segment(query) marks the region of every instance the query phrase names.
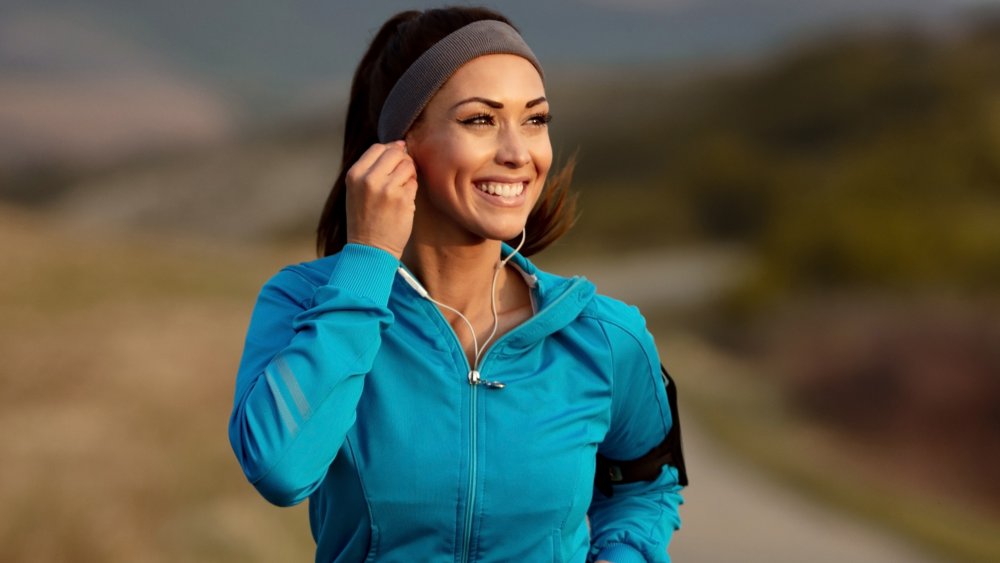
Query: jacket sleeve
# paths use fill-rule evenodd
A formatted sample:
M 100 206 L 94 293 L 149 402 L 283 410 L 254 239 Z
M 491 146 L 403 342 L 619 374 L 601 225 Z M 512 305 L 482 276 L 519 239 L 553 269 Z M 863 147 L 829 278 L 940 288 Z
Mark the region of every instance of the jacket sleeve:
M 639 458 L 661 443 L 671 428 L 672 416 L 661 373 L 659 359 L 652 338 L 641 322 L 637 328 L 607 323 L 604 328 L 612 349 L 614 370 L 611 427 L 598 451 L 609 458 L 623 460 Z M 680 528 L 678 506 L 683 502 L 677 467 L 664 466 L 656 480 L 613 485 L 613 495 L 608 497 L 595 489 L 591 506 L 588 514 L 592 529 L 591 560 L 607 560 L 613 563 L 669 562 L 668 545 L 674 531 Z
M 264 285 L 254 308 L 236 380 L 234 404 L 229 423 L 229 440 L 247 478 L 268 501 L 280 506 L 293 506 L 309 496 L 320 484 L 355 420 L 355 411 L 362 392 L 364 377 L 371 369 L 381 342 L 381 333 L 394 320 L 387 306 L 398 260 L 384 250 L 350 243 L 340 252 L 327 284 L 317 287 L 297 272 L 286 267 Z

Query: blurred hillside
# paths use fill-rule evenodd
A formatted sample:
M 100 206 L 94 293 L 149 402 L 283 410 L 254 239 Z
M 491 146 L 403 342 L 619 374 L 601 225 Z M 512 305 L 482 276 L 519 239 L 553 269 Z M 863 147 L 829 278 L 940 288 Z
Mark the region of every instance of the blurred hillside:
M 245 135 L 238 142 L 183 151 L 160 152 L 106 166 L 83 168 L 56 164 L 32 166 L 10 171 L 6 178 L 0 177 L 0 199 L 54 215 L 75 227 L 116 231 L 137 229 L 193 238 L 213 238 L 235 242 L 258 242 L 305 235 L 313 229 L 332 181 L 338 170 L 340 143 L 335 137 L 336 120 L 318 118 L 315 123 Z
M 641 220 L 618 221 L 600 205 L 612 219 L 584 217 L 584 230 L 619 243 L 659 245 L 680 240 L 738 241 L 751 244 L 763 263 L 759 290 L 771 293 L 803 288 L 878 287 L 893 289 L 939 286 L 988 292 L 1000 283 L 1000 222 L 994 221 L 1000 207 L 1000 19 L 980 21 L 950 40 L 937 40 L 912 32 L 864 35 L 804 46 L 773 62 L 701 82 L 671 98 L 633 84 L 633 91 L 620 92 L 607 121 L 584 120 L 573 136 L 581 146 L 579 184 L 588 201 L 618 202 Z

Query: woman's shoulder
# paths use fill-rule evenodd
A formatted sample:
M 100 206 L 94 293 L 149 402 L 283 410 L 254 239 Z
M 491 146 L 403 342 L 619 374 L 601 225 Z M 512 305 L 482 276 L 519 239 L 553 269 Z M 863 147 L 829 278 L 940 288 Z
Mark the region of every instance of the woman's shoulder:
M 600 325 L 612 360 L 615 388 L 622 390 L 615 393 L 630 398 L 624 402 L 647 396 L 662 385 L 659 351 L 645 319 L 637 307 L 615 298 L 597 292 L 580 317 L 589 318 Z
M 331 255 L 287 265 L 280 269 L 271 279 L 287 279 L 293 276 L 311 284 L 317 286 L 325 284 L 330 277 L 334 267 L 339 259 L 340 254 L 336 253 Z
M 310 299 L 317 288 L 327 283 L 334 267 L 338 260 L 338 253 L 316 259 L 289 264 L 281 268 L 267 280 L 261 290 L 261 294 L 279 293 L 296 302 L 303 303 Z
M 622 331 L 637 340 L 643 340 L 647 332 L 646 321 L 638 308 L 623 301 L 602 293 L 593 283 L 584 276 L 567 277 L 539 269 L 531 265 L 530 273 L 536 276 L 540 285 L 553 294 L 561 294 L 575 286 L 574 281 L 578 281 L 586 287 L 578 288 L 577 295 L 585 301 L 580 310 L 577 319 L 595 322 L 614 328 L 616 332 Z
M 637 339 L 647 334 L 647 327 L 646 320 L 637 307 L 610 296 L 597 292 L 581 313 L 581 317 L 593 319 L 603 324 L 613 326 Z
M 616 365 L 626 366 L 620 371 L 624 373 L 636 373 L 647 372 L 654 375 L 660 362 L 656 345 L 645 318 L 637 307 L 621 300 L 599 292 L 599 287 L 595 291 L 578 316 L 577 320 L 597 325 Z

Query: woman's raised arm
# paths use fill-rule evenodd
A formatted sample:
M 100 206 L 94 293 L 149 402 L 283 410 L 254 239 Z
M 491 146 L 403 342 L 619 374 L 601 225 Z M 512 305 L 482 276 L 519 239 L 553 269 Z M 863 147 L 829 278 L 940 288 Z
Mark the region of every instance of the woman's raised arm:
M 369 373 L 381 344 L 381 334 L 394 319 L 387 305 L 399 260 L 388 252 L 369 246 L 349 243 L 336 257 L 328 280 L 317 285 L 293 267 L 285 268 L 264 285 L 254 309 L 237 378 L 234 405 L 229 424 L 230 442 L 247 478 L 268 501 L 283 507 L 303 501 L 321 482 L 355 420 L 355 412 L 363 387 L 363 378 Z

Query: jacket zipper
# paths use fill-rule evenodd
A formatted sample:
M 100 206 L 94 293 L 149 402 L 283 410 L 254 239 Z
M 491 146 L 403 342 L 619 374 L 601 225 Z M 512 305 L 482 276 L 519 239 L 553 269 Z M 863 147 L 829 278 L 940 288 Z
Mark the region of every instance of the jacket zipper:
M 479 385 L 472 384 L 470 388 L 470 433 L 469 456 L 469 475 L 462 552 L 462 562 L 466 563 L 469 561 L 473 519 L 478 475 L 477 458 L 478 422 L 477 401 Z
M 469 476 L 467 484 L 466 506 L 464 519 L 461 558 L 461 563 L 468 563 L 470 559 L 470 554 L 478 474 L 478 457 L 477 453 L 478 431 L 478 396 L 479 384 L 473 384 L 471 379 L 466 378 L 469 382 L 470 391 L 469 446 L 468 454 L 469 458 Z M 460 340 L 452 328 L 450 331 L 461 353 L 468 375 L 473 371 L 462 348 Z M 434 310 L 445 324 L 450 327 L 440 310 L 431 304 Z M 492 348 L 485 353 L 480 364 L 486 364 L 484 363 Z M 506 335 L 493 343 L 494 345 L 503 340 Z
M 461 557 L 461 563 L 468 563 L 470 554 L 472 528 L 474 513 L 474 506 L 476 499 L 476 482 L 478 478 L 477 450 L 478 430 L 478 384 L 472 384 L 472 379 L 466 378 L 469 382 L 470 392 L 470 438 L 468 454 L 469 458 L 469 476 L 467 484 L 466 507 L 463 525 L 463 533 Z M 428 303 L 431 307 L 448 328 L 457 345 L 465 365 L 467 374 L 471 374 L 472 368 L 462 348 L 460 340 L 454 330 L 450 326 L 441 311 L 432 303 Z M 501 341 L 503 337 L 496 341 Z
M 461 563 L 468 563 L 470 555 L 472 528 L 474 513 L 474 506 L 476 499 L 476 483 L 478 479 L 477 451 L 478 431 L 478 392 L 479 384 L 472 384 L 470 379 L 470 432 L 469 455 L 469 476 L 464 525 Z M 430 303 L 431 308 L 435 311 L 448 327 L 460 350 L 468 373 L 472 373 L 472 367 L 469 363 L 463 349 L 459 338 L 437 306 Z M 479 367 L 485 366 L 490 353 L 495 349 L 497 345 L 517 330 L 520 326 L 500 337 L 486 351 L 481 360 Z M 543 310 L 536 313 L 536 317 L 546 310 L 555 306 L 561 301 L 578 285 L 578 280 L 552 303 Z
M 480 384 L 470 384 L 470 418 L 469 475 L 462 552 L 461 563 L 468 563 L 470 556 L 471 541 L 478 475 L 477 457 L 478 425 L 478 391 Z M 477 368 L 481 369 L 486 365 L 491 352 L 506 338 L 520 327 L 516 327 L 496 340 L 484 354 Z M 546 309 L 556 306 L 561 301 L 579 284 L 578 280 L 564 293 L 553 302 Z M 463 350 L 462 355 L 468 370 L 472 370 Z M 461 349 L 461 343 L 452 328 L 452 334 Z M 434 307 L 443 320 L 448 324 L 438 308 Z

